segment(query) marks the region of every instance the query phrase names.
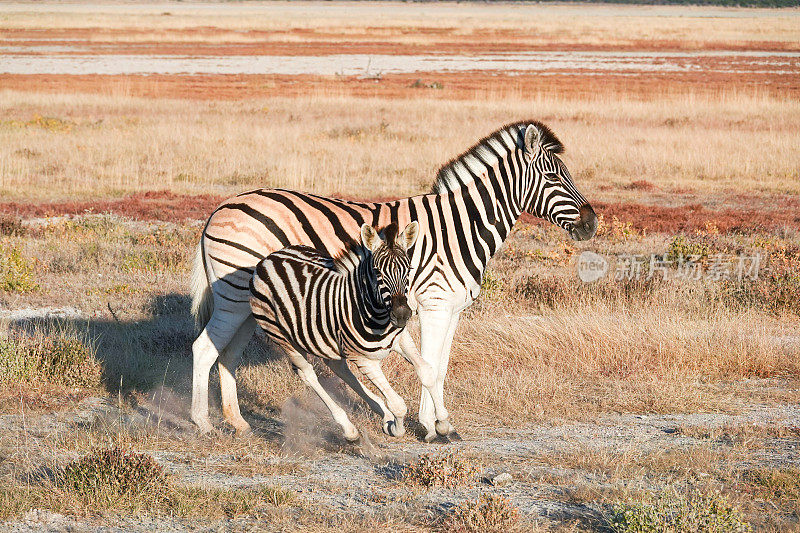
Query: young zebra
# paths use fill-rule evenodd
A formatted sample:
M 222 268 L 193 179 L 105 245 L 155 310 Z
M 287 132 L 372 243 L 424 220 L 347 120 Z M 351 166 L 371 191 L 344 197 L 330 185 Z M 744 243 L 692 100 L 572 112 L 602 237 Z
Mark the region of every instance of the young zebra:
M 418 224 L 412 221 L 399 236 L 397 225 L 391 224 L 384 231 L 385 241 L 369 223 L 361 226 L 361 242 L 335 261 L 307 246 L 289 246 L 271 254 L 258 264 L 250 284 L 252 311 L 257 323 L 286 353 L 295 371 L 322 399 L 349 441 L 356 441 L 360 435 L 344 411 L 321 386 L 307 355 L 317 355 L 377 412 L 383 415 L 383 431 L 392 436 L 402 435 L 406 405 L 391 387 L 381 369 L 379 362 L 389 354 L 412 313 L 407 301 L 410 260 L 406 251 L 415 243 L 418 233 Z M 435 387 L 435 371 L 420 358 L 410 359 L 424 385 Z M 386 404 L 359 381 L 346 365 L 348 360 L 353 362 L 384 396 Z

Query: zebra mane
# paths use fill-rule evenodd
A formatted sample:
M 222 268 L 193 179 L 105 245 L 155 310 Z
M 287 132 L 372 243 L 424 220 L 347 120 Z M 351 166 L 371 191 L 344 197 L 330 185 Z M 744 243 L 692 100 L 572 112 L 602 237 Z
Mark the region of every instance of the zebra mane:
M 508 124 L 483 138 L 469 149 L 440 167 L 431 190 L 432 193 L 445 193 L 458 188 L 473 181 L 476 175 L 481 175 L 487 167 L 495 164 L 498 160 L 498 154 L 508 154 L 523 144 L 524 130 L 531 125 L 539 130 L 541 138 L 540 142 L 543 148 L 552 153 L 561 154 L 564 150 L 564 146 L 547 125 L 535 120 L 527 120 Z

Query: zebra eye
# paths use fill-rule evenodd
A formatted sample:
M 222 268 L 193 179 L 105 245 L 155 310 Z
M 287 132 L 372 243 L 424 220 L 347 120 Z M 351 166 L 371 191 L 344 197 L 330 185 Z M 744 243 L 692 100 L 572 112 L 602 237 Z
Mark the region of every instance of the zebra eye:
M 560 182 L 560 178 L 557 174 L 549 172 L 544 174 L 544 177 L 547 181 L 556 183 Z

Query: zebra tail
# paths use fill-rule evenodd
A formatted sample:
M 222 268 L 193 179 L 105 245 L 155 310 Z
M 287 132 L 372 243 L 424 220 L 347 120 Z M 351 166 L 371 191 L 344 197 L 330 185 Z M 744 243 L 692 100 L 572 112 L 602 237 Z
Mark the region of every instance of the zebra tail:
M 197 246 L 192 271 L 190 283 L 190 288 L 192 300 L 191 311 L 194 318 L 197 329 L 202 330 L 209 320 L 213 312 L 214 307 L 213 300 L 213 294 L 207 276 L 204 259 L 204 253 L 201 236 L 201 240 Z

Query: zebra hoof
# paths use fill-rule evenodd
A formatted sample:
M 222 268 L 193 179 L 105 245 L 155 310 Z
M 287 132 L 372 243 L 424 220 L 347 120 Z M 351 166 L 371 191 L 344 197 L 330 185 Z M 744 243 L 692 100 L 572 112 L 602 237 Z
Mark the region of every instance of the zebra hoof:
M 435 429 L 436 433 L 440 436 L 447 436 L 451 433 L 456 432 L 448 420 L 437 420 L 435 423 Z
M 198 432 L 202 435 L 209 435 L 215 433 L 216 431 L 213 425 L 207 420 L 194 421 L 196 422 Z
M 428 434 L 424 437 L 424 441 L 427 443 L 448 444 L 451 441 L 445 436 L 439 435 L 435 431 Z
M 405 430 L 402 417 L 397 419 L 390 420 L 383 422 L 383 432 L 388 435 L 394 437 L 399 437 L 405 435 Z
M 246 437 L 252 435 L 252 429 L 249 424 L 245 423 L 244 425 L 235 426 L 236 437 Z
M 354 434 L 348 435 L 346 432 L 344 436 L 348 443 L 357 445 L 361 443 L 360 433 L 356 430 Z

